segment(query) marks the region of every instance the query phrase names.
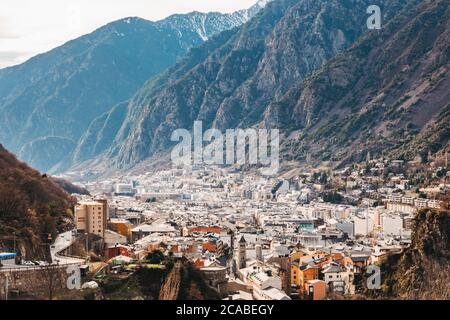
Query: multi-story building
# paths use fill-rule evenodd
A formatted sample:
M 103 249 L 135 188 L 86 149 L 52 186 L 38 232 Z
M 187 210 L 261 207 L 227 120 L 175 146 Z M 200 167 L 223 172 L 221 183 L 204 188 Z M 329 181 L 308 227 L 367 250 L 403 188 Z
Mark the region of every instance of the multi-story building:
M 393 235 L 397 236 L 402 234 L 402 231 L 404 228 L 403 216 L 396 214 L 383 214 L 382 218 L 383 224 L 383 232 L 387 235 Z
M 393 194 L 391 197 L 391 201 L 395 203 L 402 203 L 402 198 L 404 197 L 400 194 Z
M 429 200 L 428 203 L 428 207 L 430 208 L 437 209 L 441 208 L 442 202 L 438 200 Z
M 412 213 L 416 212 L 416 207 L 415 207 L 412 205 L 400 203 L 387 202 L 387 209 L 390 211 L 405 213 Z
M 77 230 L 101 236 L 103 238 L 104 238 L 106 227 L 108 211 L 108 207 L 107 200 L 100 199 L 98 200 L 82 201 L 78 203 L 75 207 L 75 221 Z
M 132 228 L 133 226 L 131 222 L 127 220 L 123 219 L 111 219 L 109 223 L 112 229 L 116 232 L 126 237 L 129 241 L 131 240 Z
M 342 294 L 348 293 L 349 281 L 348 273 L 346 269 L 336 263 L 332 263 L 324 268 L 322 272 L 324 276 L 324 280 L 328 288 L 329 292 L 334 292 Z
M 132 183 L 128 184 L 124 183 L 119 183 L 115 185 L 115 194 L 118 195 L 134 195 L 135 192 Z
M 405 204 L 410 205 L 414 205 L 415 198 L 413 197 L 402 197 L 402 203 Z
M 428 207 L 428 200 L 426 199 L 422 199 L 420 198 L 415 200 L 415 206 L 420 209 L 423 209 Z
M 360 236 L 368 236 L 374 229 L 374 225 L 373 220 L 369 217 L 354 216 L 353 218 L 354 226 L 354 232 L 355 236 L 359 235 Z

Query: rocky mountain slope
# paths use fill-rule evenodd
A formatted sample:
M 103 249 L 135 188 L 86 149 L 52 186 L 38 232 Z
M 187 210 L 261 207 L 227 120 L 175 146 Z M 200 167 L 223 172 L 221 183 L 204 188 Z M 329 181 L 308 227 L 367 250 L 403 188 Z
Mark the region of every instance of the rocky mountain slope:
M 72 211 L 75 199 L 71 198 L 61 187 L 50 178 L 37 172 L 18 160 L 0 144 L 0 249 L 5 250 L 13 250 L 14 238 L 15 233 L 17 252 L 29 259 L 38 257 L 43 259 L 49 243 L 48 235 L 55 239 L 56 234 L 67 229 L 71 225 Z
M 337 166 L 364 159 L 369 151 L 374 156 L 411 159 L 419 153 L 436 152 L 448 146 L 449 138 L 449 29 L 449 0 L 426 1 L 412 0 L 374 1 L 364 0 L 277 0 L 270 3 L 252 19 L 240 27 L 211 36 L 201 33 L 207 21 L 196 13 L 191 17 L 195 24 L 193 28 L 204 42 L 163 72 L 151 78 L 128 101 L 110 105 L 105 112 L 92 117 L 93 121 L 83 123 L 83 132 L 77 142 L 59 141 L 53 150 L 64 154 L 55 170 L 92 168 L 96 171 L 127 169 L 167 154 L 173 144 L 170 140 L 171 133 L 178 128 L 191 129 L 195 120 L 202 120 L 204 129 L 214 127 L 222 130 L 230 128 L 260 126 L 280 129 L 282 137 L 282 159 L 299 164 L 307 158 L 314 163 L 328 161 Z M 374 4 L 382 7 L 382 30 L 367 30 L 367 6 Z M 56 140 L 62 137 L 47 136 L 37 139 L 22 149 L 32 157 L 34 148 L 42 149 L 47 140 Z M 250 15 L 240 13 L 242 18 Z
M 372 155 L 385 155 L 394 158 L 411 159 L 419 153 L 436 152 L 448 146 L 450 135 L 449 123 L 450 101 L 449 59 L 450 47 L 450 8 L 448 0 L 434 1 L 413 1 L 381 30 L 367 33 L 349 50 L 333 59 L 307 80 L 292 87 L 285 96 L 267 108 L 264 121 L 266 125 L 282 127 L 291 135 L 284 147 L 284 152 L 289 159 L 304 159 L 308 152 L 312 158 L 323 161 L 330 160 L 343 163 L 363 160 L 369 150 Z
M 128 168 L 171 146 L 169 139 L 172 131 L 179 128 L 191 129 L 194 120 L 203 120 L 204 128 L 212 126 L 221 129 L 257 125 L 267 118 L 267 113 L 273 102 L 281 100 L 293 84 L 301 82 L 320 68 L 328 61 L 351 46 L 366 30 L 366 9 L 372 2 L 363 0 L 329 1 L 295 0 L 278 0 L 271 3 L 257 16 L 238 30 L 224 35 L 197 49 L 195 54 L 185 59 L 170 69 L 176 76 L 161 75 L 146 83 L 130 101 L 124 123 L 120 128 L 110 148 L 103 153 L 103 157 L 110 160 L 119 168 Z M 378 1 L 384 10 L 384 19 L 389 20 L 405 5 L 405 1 Z
M 442 210 L 423 210 L 416 215 L 414 220 L 412 242 L 411 246 L 402 254 L 390 256 L 380 264 L 382 283 L 381 290 L 365 290 L 363 294 L 370 298 L 387 299 L 435 300 L 437 299 L 448 300 L 450 297 L 450 287 L 448 284 L 450 280 L 450 263 L 450 212 Z
M 135 119 L 138 118 L 141 111 L 140 102 L 157 93 L 164 89 L 165 84 L 177 82 L 179 78 L 184 76 L 186 72 L 201 62 L 212 52 L 222 45 L 225 40 L 229 38 L 238 31 L 234 30 L 226 31 L 210 39 L 200 47 L 191 49 L 190 52 L 175 65 L 147 82 L 129 102 L 122 103 L 116 106 L 108 112 L 93 120 L 89 127 L 79 141 L 70 161 L 64 164 L 67 165 L 81 164 L 85 161 L 89 161 L 106 152 L 114 143 L 118 134 L 125 139 L 134 124 Z
M 173 64 L 191 48 L 199 45 L 215 34 L 238 26 L 250 19 L 266 2 L 261 1 L 248 10 L 243 10 L 230 14 L 193 12 L 189 14 L 174 15 L 160 21 L 152 22 L 137 18 L 128 18 L 113 22 L 87 35 L 69 42 L 49 52 L 39 55 L 20 65 L 0 70 L 0 138 L 8 148 L 33 166 L 43 171 L 49 170 L 73 151 L 80 137 L 95 118 L 110 110 L 115 105 L 130 98 L 147 80 Z
M 71 194 L 82 195 L 90 195 L 90 192 L 84 187 L 78 186 L 65 179 L 54 177 L 50 177 L 50 180 L 54 182 L 56 184 L 67 193 L 73 195 Z
M 164 263 L 167 269 L 140 269 L 125 279 L 121 279 L 105 278 L 100 285 L 97 294 L 98 300 L 200 300 L 219 300 L 220 296 L 214 289 L 209 286 L 203 274 L 191 263 L 186 260 L 174 262 L 168 258 L 164 258 Z

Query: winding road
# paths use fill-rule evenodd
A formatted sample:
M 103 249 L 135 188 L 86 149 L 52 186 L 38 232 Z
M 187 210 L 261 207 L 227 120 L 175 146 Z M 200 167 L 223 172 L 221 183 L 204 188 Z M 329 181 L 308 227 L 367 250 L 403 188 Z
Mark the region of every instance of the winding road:
M 70 257 L 65 256 L 60 254 L 60 253 L 68 248 L 75 242 L 75 238 L 73 235 L 74 231 L 71 230 L 64 233 L 59 234 L 56 239 L 54 244 L 50 248 L 51 257 L 54 264 L 64 265 L 77 264 L 83 264 L 85 261 L 82 259 Z

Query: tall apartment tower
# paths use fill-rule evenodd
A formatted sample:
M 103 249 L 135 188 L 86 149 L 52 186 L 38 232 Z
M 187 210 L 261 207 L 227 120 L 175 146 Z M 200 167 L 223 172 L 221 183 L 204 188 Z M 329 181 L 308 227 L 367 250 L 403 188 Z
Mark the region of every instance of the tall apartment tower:
M 100 199 L 102 200 L 97 200 L 83 201 L 79 202 L 75 207 L 75 218 L 76 230 L 86 232 L 90 234 L 94 234 L 104 238 L 104 236 L 107 224 L 108 205 L 106 200 Z

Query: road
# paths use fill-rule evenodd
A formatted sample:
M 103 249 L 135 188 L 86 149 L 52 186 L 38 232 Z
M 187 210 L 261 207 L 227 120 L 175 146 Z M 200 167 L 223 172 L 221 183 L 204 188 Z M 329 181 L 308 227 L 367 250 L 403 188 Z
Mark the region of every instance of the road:
M 84 264 L 85 260 L 71 257 L 67 257 L 59 254 L 61 252 L 71 246 L 75 242 L 75 238 L 73 235 L 73 230 L 63 233 L 59 234 L 56 239 L 54 244 L 50 248 L 51 257 L 54 264 L 64 265 L 73 264 Z
M 54 265 L 80 265 L 85 263 L 85 260 L 71 257 L 67 257 L 60 254 L 59 253 L 68 248 L 75 240 L 72 231 L 68 231 L 58 235 L 53 245 L 51 245 L 50 250 L 52 261 Z M 36 270 L 43 267 L 37 266 L 31 266 L 11 264 L 4 263 L 2 267 L 0 267 L 0 271 L 25 271 Z

